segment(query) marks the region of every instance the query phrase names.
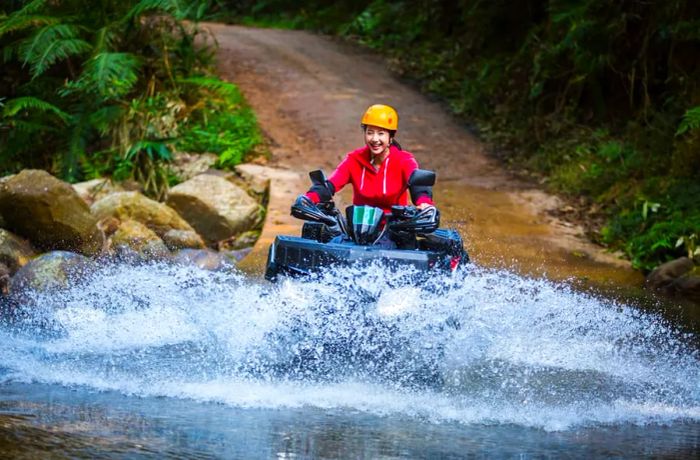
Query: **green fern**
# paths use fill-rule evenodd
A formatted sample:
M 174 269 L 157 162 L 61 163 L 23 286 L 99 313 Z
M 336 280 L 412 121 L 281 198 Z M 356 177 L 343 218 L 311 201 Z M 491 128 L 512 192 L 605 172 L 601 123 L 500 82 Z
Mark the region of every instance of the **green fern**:
M 96 55 L 88 61 L 81 75 L 77 81 L 68 82 L 65 89 L 61 91 L 62 96 L 77 92 L 84 92 L 97 94 L 104 99 L 120 98 L 128 94 L 133 88 L 139 77 L 138 72 L 140 65 L 140 60 L 134 55 L 130 53 L 104 52 Z
M 58 132 L 60 127 L 55 124 L 49 124 L 33 121 L 15 119 L 10 123 L 12 128 L 15 133 L 28 135 L 27 139 L 31 139 L 30 135 L 36 135 L 49 132 Z
M 678 136 L 682 135 L 686 133 L 700 128 L 700 106 L 698 106 L 693 108 L 686 111 L 680 124 L 675 134 Z
M 53 16 L 43 15 L 36 15 L 26 16 L 16 13 L 3 20 L 0 24 L 0 37 L 10 33 L 42 26 L 57 24 L 61 22 L 61 19 Z
M 219 79 L 215 77 L 202 76 L 204 77 L 197 76 L 197 77 L 180 78 L 176 80 L 177 83 L 191 85 L 209 90 L 209 91 L 228 98 L 232 98 L 236 100 L 240 100 L 240 93 L 236 85 Z
M 94 127 L 102 136 L 106 136 L 110 132 L 111 128 L 115 125 L 124 114 L 125 110 L 122 106 L 116 105 L 108 105 L 98 109 L 89 115 L 89 119 L 90 125 Z
M 147 12 L 152 11 L 150 12 L 156 11 L 174 14 L 178 19 L 180 16 L 174 13 L 180 11 L 176 0 L 142 0 L 137 4 L 125 15 L 125 19 L 132 20 L 142 15 Z
M 9 97 L 0 108 L 0 172 L 13 172 L 24 167 L 35 167 L 50 170 L 71 181 L 98 174 L 124 173 L 142 182 L 150 195 L 161 198 L 168 185 L 168 163 L 172 157 L 168 146 L 178 134 L 179 125 L 189 114 L 187 103 L 204 105 L 224 94 L 234 94 L 235 89 L 213 79 L 206 83 L 207 88 L 192 86 L 194 98 L 184 99 L 177 87 L 172 91 L 175 79 L 209 67 L 202 49 L 209 49 L 194 43 L 198 30 L 178 20 L 187 15 L 201 17 L 208 2 L 199 0 L 101 0 L 94 4 L 80 0 L 18 0 L 0 8 L 0 57 L 13 81 L 0 90 L 0 95 Z
M 112 26 L 106 26 L 98 29 L 95 33 L 95 37 L 93 47 L 93 52 L 96 54 L 106 52 L 114 48 L 114 46 L 116 39 L 116 33 Z
M 2 114 L 4 118 L 10 118 L 14 117 L 19 113 L 25 111 L 31 111 L 48 112 L 56 115 L 64 124 L 70 121 L 71 117 L 70 115 L 51 103 L 35 97 L 26 96 L 24 97 L 20 97 L 9 100 L 5 103 Z
M 48 0 L 35 0 L 30 2 L 22 8 L 3 18 L 2 22 L 0 22 L 0 37 L 7 33 L 53 23 L 59 22 L 58 18 L 51 16 L 44 16 L 35 14 L 43 8 Z
M 25 63 L 30 65 L 33 79 L 42 74 L 53 64 L 74 55 L 79 55 L 89 51 L 93 48 L 89 43 L 78 37 L 80 30 L 78 26 L 67 24 L 54 24 L 45 26 L 38 30 L 30 37 L 21 42 L 19 49 L 19 56 Z
M 32 14 L 37 12 L 41 10 L 50 0 L 33 0 L 29 2 L 24 7 L 17 11 L 17 15 L 23 15 Z

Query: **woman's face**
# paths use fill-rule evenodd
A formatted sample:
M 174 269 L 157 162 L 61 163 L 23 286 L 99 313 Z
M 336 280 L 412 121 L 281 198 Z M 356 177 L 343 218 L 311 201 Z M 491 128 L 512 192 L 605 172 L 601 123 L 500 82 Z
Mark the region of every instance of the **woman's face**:
M 367 125 L 364 132 L 366 145 L 368 146 L 372 155 L 379 155 L 385 152 L 389 148 L 391 140 L 390 132 L 384 128 L 371 125 Z

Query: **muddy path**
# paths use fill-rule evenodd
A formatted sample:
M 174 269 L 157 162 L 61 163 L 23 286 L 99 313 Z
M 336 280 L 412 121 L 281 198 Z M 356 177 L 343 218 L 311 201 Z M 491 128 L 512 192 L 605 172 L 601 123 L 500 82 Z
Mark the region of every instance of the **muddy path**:
M 243 265 L 247 270 L 262 272 L 267 248 L 277 234 L 298 232 L 300 223 L 289 216 L 289 207 L 293 197 L 309 187 L 306 172 L 321 167 L 329 174 L 347 152 L 363 145 L 359 119 L 366 106 L 379 102 L 394 105 L 400 114 L 400 130 L 397 138 L 406 150 L 413 152 L 422 167 L 435 170 L 439 176 L 434 196 L 443 216 L 443 225 L 459 228 L 472 259 L 478 264 L 491 267 L 508 267 L 521 273 L 552 278 L 584 280 L 599 286 L 633 287 L 641 284 L 641 275 L 631 269 L 629 264 L 586 240 L 582 229 L 550 216 L 547 211 L 562 206 L 558 199 L 510 176 L 498 162 L 490 157 L 477 139 L 441 105 L 396 79 L 388 70 L 381 57 L 336 40 L 302 31 L 260 29 L 238 26 L 207 24 L 218 42 L 219 71 L 223 77 L 237 83 L 257 114 L 262 128 L 271 141 L 271 158 L 268 165 L 275 168 L 270 206 L 262 237 Z M 340 199 L 349 201 L 349 190 L 344 190 Z

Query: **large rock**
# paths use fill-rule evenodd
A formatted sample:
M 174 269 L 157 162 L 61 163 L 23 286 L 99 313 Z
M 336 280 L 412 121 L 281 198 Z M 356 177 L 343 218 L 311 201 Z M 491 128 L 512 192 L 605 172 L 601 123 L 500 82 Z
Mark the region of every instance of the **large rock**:
M 247 185 L 250 191 L 260 196 L 264 195 L 267 191 L 270 185 L 271 180 L 276 174 L 276 169 L 251 163 L 245 163 L 234 166 L 234 169 Z
M 8 270 L 10 275 L 15 273 L 21 267 L 30 261 L 36 254 L 30 243 L 23 239 L 4 229 L 0 229 L 0 261 Z
M 189 222 L 208 244 L 212 245 L 253 228 L 261 222 L 262 212 L 261 206 L 240 187 L 217 175 L 207 174 L 202 174 L 172 188 L 169 193 L 167 203 Z
M 162 238 L 167 247 L 171 250 L 184 249 L 188 248 L 195 249 L 205 249 L 205 244 L 200 235 L 193 231 L 179 230 L 172 229 L 165 233 Z
M 176 175 L 183 181 L 189 180 L 195 176 L 207 171 L 215 165 L 218 160 L 218 155 L 210 153 L 204 153 L 200 154 L 192 153 L 185 153 L 179 152 L 174 154 L 174 156 L 171 168 Z
M 109 179 L 103 178 L 99 178 L 88 181 L 72 184 L 73 188 L 80 197 L 89 205 L 93 204 L 96 201 L 110 194 L 125 191 L 124 187 L 118 183 L 114 182 Z
M 663 264 L 654 269 L 646 278 L 646 286 L 655 290 L 662 290 L 672 285 L 674 281 L 692 270 L 694 266 L 693 261 L 687 257 L 682 257 Z
M 250 230 L 252 231 L 247 231 L 235 237 L 226 240 L 220 241 L 217 245 L 217 249 L 227 251 L 244 249 L 253 246 L 260 236 L 260 230 Z
M 90 211 L 87 205 L 78 195 L 69 184 L 59 180 L 42 170 L 24 170 L 14 176 L 0 183 L 0 213 L 3 217 L 5 228 L 29 240 L 38 247 L 45 250 L 64 249 L 75 251 L 88 255 L 94 255 L 101 252 L 105 237 L 97 225 L 97 221 Z
M 700 304 L 700 274 L 689 274 L 676 280 L 674 284 L 675 284 L 676 293 L 683 298 L 688 299 Z
M 114 252 L 119 255 L 123 255 L 134 256 L 140 260 L 161 259 L 168 257 L 169 253 L 168 249 L 164 243 L 155 232 L 139 222 L 132 220 L 127 220 L 122 222 L 111 237 L 111 246 Z
M 694 266 L 693 261 L 685 256 L 661 265 L 652 271 L 647 277 L 646 282 L 647 287 L 666 295 L 674 296 L 686 299 L 692 300 L 700 303 L 700 268 Z
M 14 295 L 30 292 L 49 293 L 64 289 L 83 278 L 91 268 L 90 260 L 78 254 L 65 251 L 52 251 L 44 254 L 34 259 L 19 269 L 11 280 L 10 291 Z
M 133 220 L 141 223 L 153 231 L 162 239 L 169 230 L 182 230 L 194 232 L 193 228 L 169 206 L 150 199 L 137 192 L 118 192 L 110 195 L 94 203 L 91 207 L 92 212 L 99 220 L 104 221 L 110 217 L 116 218 L 120 221 Z

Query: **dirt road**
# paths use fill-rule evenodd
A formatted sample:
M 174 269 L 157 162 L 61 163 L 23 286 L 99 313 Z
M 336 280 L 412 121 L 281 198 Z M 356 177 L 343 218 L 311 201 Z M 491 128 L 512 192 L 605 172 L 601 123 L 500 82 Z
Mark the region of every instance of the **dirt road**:
M 439 104 L 399 81 L 390 73 L 381 57 L 329 38 L 301 31 L 259 29 L 237 26 L 208 24 L 219 44 L 219 68 L 222 76 L 238 84 L 257 115 L 263 130 L 272 141 L 270 165 L 280 170 L 274 179 L 269 212 L 262 237 L 243 265 L 254 272 L 262 269 L 266 249 L 277 233 L 297 233 L 300 223 L 288 216 L 291 199 L 308 188 L 306 172 L 321 167 L 329 174 L 348 151 L 363 145 L 359 119 L 365 108 L 374 103 L 387 103 L 397 108 L 400 116 L 400 130 L 397 138 L 406 150 L 413 152 L 422 167 L 435 170 L 439 176 L 434 196 L 443 216 L 443 225 L 457 227 L 464 237 L 467 248 L 476 264 L 493 267 L 509 267 L 521 273 L 547 276 L 553 279 L 579 278 L 589 280 L 595 284 L 639 285 L 642 277 L 625 262 L 581 238 L 582 229 L 549 216 L 547 211 L 560 205 L 558 200 L 508 175 L 496 161 L 489 157 L 480 143 Z M 343 199 L 348 200 L 349 194 L 344 190 Z

